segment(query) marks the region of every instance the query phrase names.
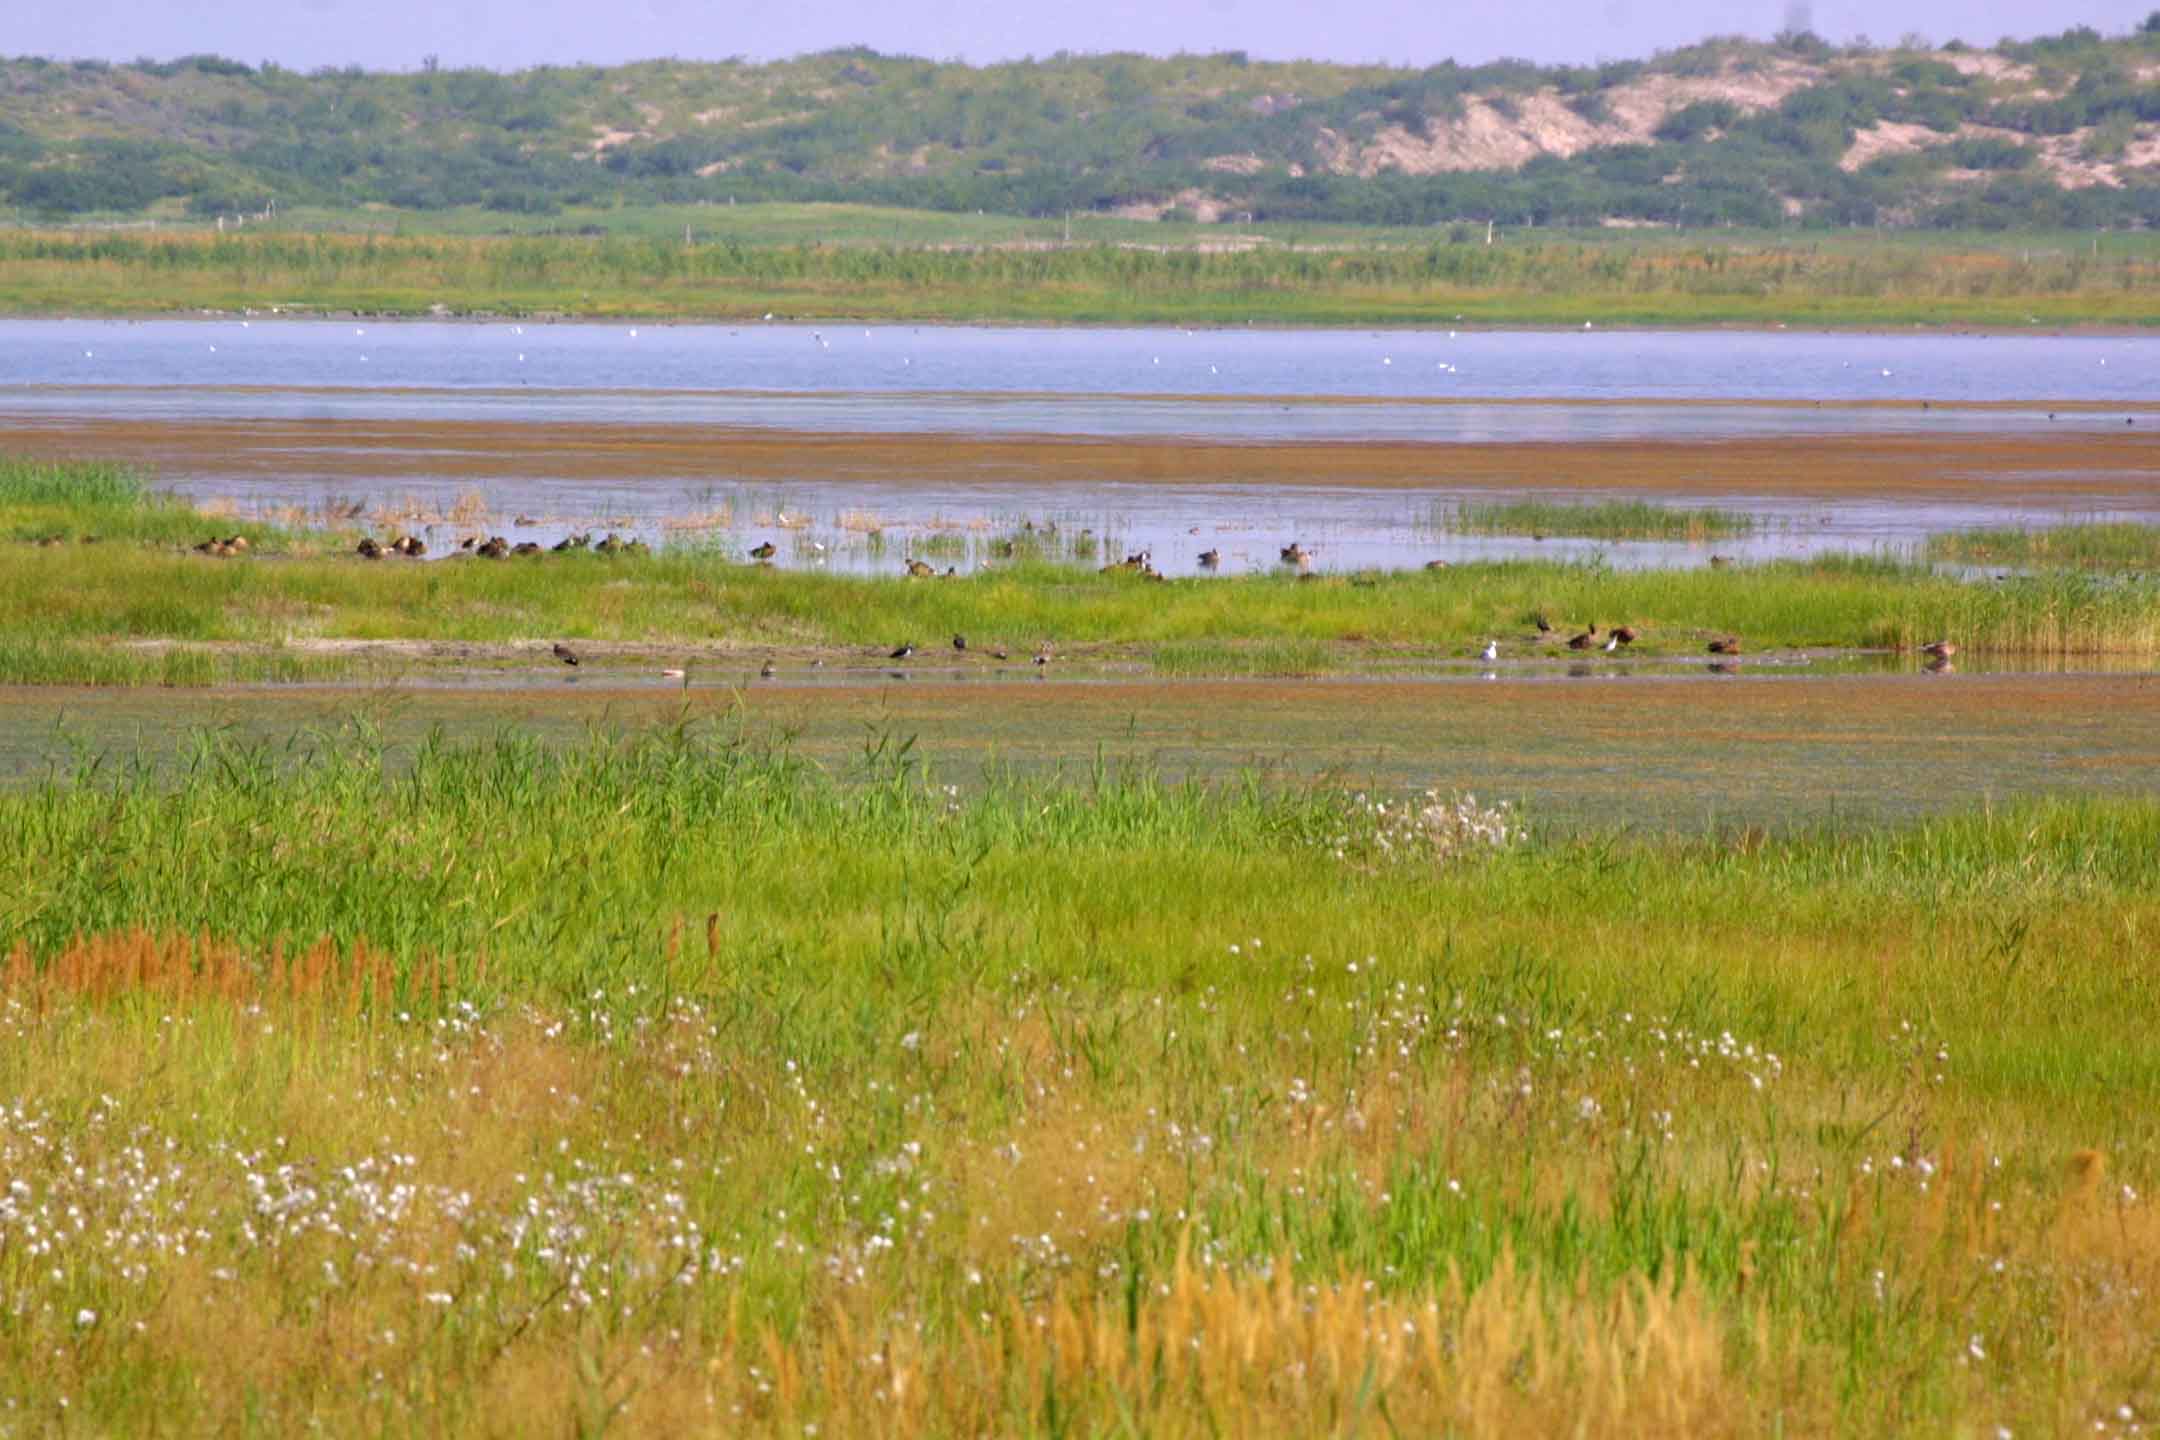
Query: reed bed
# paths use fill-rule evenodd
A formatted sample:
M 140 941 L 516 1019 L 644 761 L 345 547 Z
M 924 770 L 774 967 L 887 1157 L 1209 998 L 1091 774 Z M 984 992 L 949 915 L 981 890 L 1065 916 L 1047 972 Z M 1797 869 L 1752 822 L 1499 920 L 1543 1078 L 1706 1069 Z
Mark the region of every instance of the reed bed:
M 0 1397 L 29 1428 L 618 1428 L 712 1434 L 1513 1432 L 1706 1434 L 2087 1430 L 2123 1433 L 2160 1402 L 2150 1363 L 2160 1274 L 2145 943 L 2160 918 L 2160 807 L 2147 800 L 2043 802 L 1880 831 L 1562 837 L 1453 799 L 1258 785 L 1178 786 L 1121 763 L 953 789 L 889 735 L 830 772 L 725 720 L 549 747 L 514 737 L 390 750 L 363 729 L 263 745 L 206 736 L 177 770 L 83 755 L 42 784 L 0 793 L 0 1271 L 14 1318 L 0 1335 Z
M 175 544 L 204 540 L 210 522 L 186 503 L 153 490 L 147 476 L 131 467 L 101 462 L 46 462 L 0 456 L 0 545 L 10 541 L 45 545 L 95 543 L 107 540 Z
M 1638 500 L 1583 502 L 1525 500 L 1476 504 L 1467 503 L 1437 507 L 1429 523 L 1439 533 L 1576 537 L 1611 540 L 1652 540 L 1695 543 L 1746 536 L 1757 529 L 1753 518 L 1743 513 L 1711 507 L 1679 507 Z
M 1929 538 L 1925 552 L 1934 561 L 1982 566 L 1999 565 L 2030 569 L 2067 568 L 2088 570 L 2149 572 L 2160 568 L 2160 525 L 2132 522 L 2091 522 L 2053 527 L 1977 530 L 1938 534 Z
M 1518 241 L 1505 246 L 1430 244 L 1206 251 L 1107 244 L 1040 249 L 842 244 L 687 245 L 661 238 L 378 236 L 290 233 L 232 234 L 0 231 L 0 309 L 132 313 L 209 307 L 422 314 L 439 304 L 455 311 L 666 317 L 752 316 L 773 308 L 795 317 L 1110 322 L 1393 324 L 1462 317 L 1474 322 L 1921 324 L 2155 323 L 2153 261 L 2143 254 L 2090 256 L 2076 249 L 2022 255 L 1992 246 L 1693 245 Z

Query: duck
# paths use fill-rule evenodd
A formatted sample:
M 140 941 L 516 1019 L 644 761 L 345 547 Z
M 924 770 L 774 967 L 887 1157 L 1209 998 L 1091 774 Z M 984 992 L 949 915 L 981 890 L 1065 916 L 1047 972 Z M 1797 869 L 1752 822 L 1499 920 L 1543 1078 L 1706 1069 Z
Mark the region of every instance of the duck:
M 1960 652 L 1958 645 L 1946 638 L 1920 647 L 1920 651 L 1938 661 L 1948 661 Z
M 1630 626 L 1622 625 L 1611 632 L 1614 638 L 1620 646 L 1631 646 L 1638 637 L 1638 633 Z
M 510 553 L 522 557 L 539 557 L 543 552 L 542 548 L 537 542 L 528 541 L 517 544 Z
M 768 657 L 762 664 L 759 671 L 760 678 L 772 679 L 776 673 L 776 666 L 773 660 Z
M 1534 619 L 1535 627 L 1540 634 L 1550 634 L 1553 627 L 1548 617 L 1543 611 L 1535 612 Z
M 1280 550 L 1280 557 L 1283 563 L 1303 567 L 1312 561 L 1312 553 L 1294 541 Z
M 372 537 L 363 537 L 359 542 L 356 548 L 356 553 L 361 557 L 373 560 L 382 558 L 384 551 L 384 547 Z
M 1741 643 L 1738 637 L 1729 635 L 1711 640 L 1707 647 L 1708 653 L 1718 655 L 1739 655 L 1742 651 Z
M 577 549 L 588 548 L 592 542 L 591 536 L 588 532 L 575 535 L 567 535 L 550 548 L 556 553 L 567 553 Z
M 919 559 L 909 558 L 905 563 L 906 574 L 911 578 L 930 578 L 936 575 L 934 568 Z
M 1438 572 L 1449 568 L 1449 561 L 1435 558 L 1426 562 L 1423 568 L 1428 572 Z
M 401 535 L 392 542 L 391 549 L 399 554 L 414 558 L 422 557 L 427 552 L 425 542 L 417 536 L 409 535 Z
M 1219 567 L 1221 557 L 1218 549 L 1211 548 L 1200 553 L 1198 557 L 1198 564 L 1204 569 L 1213 570 Z
M 956 652 L 964 652 L 968 649 L 966 640 L 963 634 L 956 633 L 952 638 L 952 646 Z
M 1566 642 L 1569 649 L 1580 651 L 1591 649 L 1596 644 L 1597 627 L 1593 622 L 1587 630 L 1572 637 Z
M 759 561 L 768 561 L 776 555 L 777 549 L 773 542 L 767 540 L 749 550 L 748 554 L 753 559 Z
M 581 663 L 577 654 L 563 642 L 555 642 L 551 648 L 551 652 L 555 658 L 565 665 L 575 667 Z
M 502 559 L 510 553 L 510 546 L 505 538 L 498 535 L 490 537 L 476 547 L 474 553 L 489 559 Z

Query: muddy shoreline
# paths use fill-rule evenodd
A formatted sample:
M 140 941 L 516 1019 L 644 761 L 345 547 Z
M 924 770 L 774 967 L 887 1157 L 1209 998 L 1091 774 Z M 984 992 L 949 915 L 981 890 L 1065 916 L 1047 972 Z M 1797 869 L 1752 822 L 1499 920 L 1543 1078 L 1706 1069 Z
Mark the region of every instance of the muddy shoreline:
M 0 418 L 0 451 L 47 459 L 98 457 L 179 475 L 277 478 L 301 474 L 365 481 L 559 479 L 599 483 L 656 478 L 903 485 L 916 481 L 974 485 L 1188 484 L 1338 486 L 1412 490 L 1436 486 L 1684 497 L 1749 495 L 1830 500 L 1950 500 L 2001 490 L 2046 506 L 2102 499 L 2148 509 L 2160 498 L 2160 424 L 2050 433 L 1861 434 L 1717 439 L 1544 441 L 1259 441 L 807 431 L 717 425 L 325 418 L 135 420 L 63 415 Z

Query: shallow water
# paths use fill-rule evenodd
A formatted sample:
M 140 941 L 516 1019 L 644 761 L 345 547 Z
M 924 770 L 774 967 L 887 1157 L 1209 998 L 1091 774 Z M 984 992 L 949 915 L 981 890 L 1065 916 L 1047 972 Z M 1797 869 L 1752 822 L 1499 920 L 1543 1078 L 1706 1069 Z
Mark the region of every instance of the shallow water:
M 1457 438 L 1613 438 L 1585 423 L 1651 427 L 1644 434 L 1703 433 L 1726 418 L 1641 407 L 1616 420 L 1563 409 L 1566 434 L 1528 437 L 1510 412 L 1385 410 L 1352 421 L 1326 406 L 1195 406 L 1186 399 L 1493 400 L 2017 403 L 2088 402 L 2149 408 L 2160 387 L 2160 337 L 1608 331 L 1590 332 L 1096 329 L 935 327 L 354 323 L 257 319 L 188 321 L 0 321 L 0 386 L 276 387 L 273 397 L 231 397 L 220 404 L 300 408 L 357 404 L 350 391 L 372 391 L 370 414 L 417 414 L 455 403 L 489 419 L 534 407 L 580 419 L 641 421 L 687 407 L 678 418 L 859 430 L 872 414 L 912 428 L 927 404 L 936 430 L 981 426 L 1039 431 L 1253 435 L 1255 423 L 1438 427 L 1477 427 Z
M 1618 567 L 1693 565 L 1911 545 L 1933 530 L 2159 517 L 2160 338 L 1762 333 L 1139 330 L 337 323 L 259 320 L 0 322 L 0 449 L 122 457 L 151 465 L 180 493 L 246 514 L 315 520 L 332 503 L 425 536 L 438 556 L 476 530 L 546 543 L 588 528 L 743 550 L 771 538 L 780 564 L 891 574 L 909 553 L 966 570 L 998 559 L 997 539 L 1027 522 L 1060 527 L 1055 552 L 1101 561 L 1144 549 L 1167 574 L 1200 573 L 1199 553 L 1215 549 L 1228 574 L 1269 567 L 1293 540 L 1334 570 L 1525 556 L 1598 557 Z M 1713 544 L 1461 535 L 1446 523 L 1451 507 L 1503 498 L 1576 499 L 1585 489 L 1740 510 L 1758 522 L 1753 533 Z M 1648 452 L 1605 467 L 1582 458 L 1629 446 Z M 1834 480 L 1795 474 L 1829 469 L 1836 453 L 1854 468 Z M 1852 453 L 1868 437 L 1904 452 Z
M 1251 769 L 1277 777 L 1397 790 L 1432 786 L 1517 802 L 1539 820 L 1696 832 L 1706 825 L 1892 821 L 2017 796 L 2071 793 L 2151 794 L 2160 789 L 2160 676 L 1823 676 L 1798 683 L 1761 670 L 1728 677 L 1673 677 L 1656 683 L 1202 680 L 1105 679 L 954 685 L 930 671 L 903 682 L 627 690 L 595 677 L 527 692 L 381 691 L 366 695 L 317 689 L 225 693 L 0 689 L 0 783 L 29 783 L 79 754 L 134 750 L 170 761 L 196 726 L 286 743 L 296 732 L 331 732 L 362 712 L 394 743 L 407 743 L 436 726 L 455 737 L 509 730 L 574 743 L 595 725 L 636 728 L 692 715 L 780 735 L 843 775 L 876 737 L 908 738 L 945 779 L 969 784 L 989 765 L 1084 770 L 1098 759 L 1151 765 L 1174 777 L 1218 778 Z

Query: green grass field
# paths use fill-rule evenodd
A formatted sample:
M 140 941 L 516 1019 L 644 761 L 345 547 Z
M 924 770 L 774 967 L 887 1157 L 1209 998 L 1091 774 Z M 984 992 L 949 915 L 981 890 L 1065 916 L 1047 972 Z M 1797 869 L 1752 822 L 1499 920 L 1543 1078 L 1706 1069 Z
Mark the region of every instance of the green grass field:
M 5 1392 L 39 1428 L 391 1429 L 998 1434 L 1409 1433 L 1975 1433 L 2091 1430 L 2158 1405 L 2152 973 L 2160 810 L 2148 801 L 2047 803 L 1859 834 L 1557 837 L 1453 798 L 1163 785 L 1142 768 L 952 792 L 893 742 L 828 775 L 731 728 L 694 722 L 556 750 L 510 737 L 385 755 L 363 733 L 258 749 L 208 739 L 177 775 L 104 767 L 0 795 L 0 1053 Z

